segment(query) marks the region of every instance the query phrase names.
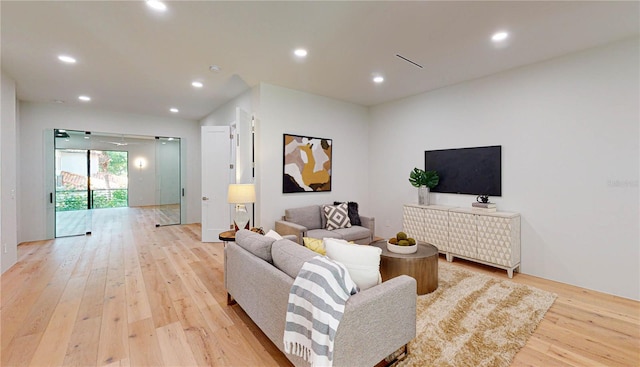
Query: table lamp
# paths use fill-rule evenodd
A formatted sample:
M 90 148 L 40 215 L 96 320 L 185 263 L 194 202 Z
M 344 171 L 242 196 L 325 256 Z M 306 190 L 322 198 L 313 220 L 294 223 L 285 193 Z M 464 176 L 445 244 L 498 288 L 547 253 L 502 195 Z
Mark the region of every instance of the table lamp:
M 249 223 L 250 217 L 247 211 L 245 203 L 255 203 L 255 188 L 254 184 L 230 184 L 228 188 L 228 202 L 232 204 L 236 204 L 234 222 L 235 232 L 242 228 L 249 229 Z

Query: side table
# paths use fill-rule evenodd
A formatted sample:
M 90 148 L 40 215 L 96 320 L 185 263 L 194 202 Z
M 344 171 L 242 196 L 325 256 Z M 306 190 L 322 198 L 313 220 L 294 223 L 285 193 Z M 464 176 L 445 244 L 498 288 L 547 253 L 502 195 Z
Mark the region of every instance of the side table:
M 225 243 L 225 246 L 227 242 L 234 242 L 235 240 L 235 230 L 228 230 L 230 231 L 221 232 L 219 235 L 219 240 Z

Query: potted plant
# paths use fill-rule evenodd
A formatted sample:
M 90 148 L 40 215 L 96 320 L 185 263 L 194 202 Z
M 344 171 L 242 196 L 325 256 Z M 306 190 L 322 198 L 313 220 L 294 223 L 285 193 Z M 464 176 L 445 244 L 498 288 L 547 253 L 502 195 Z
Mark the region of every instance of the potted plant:
M 419 188 L 419 205 L 429 205 L 429 191 L 433 188 L 438 185 L 439 181 L 439 177 L 436 171 L 432 170 L 426 171 L 418 168 L 414 168 L 410 173 L 409 182 L 415 187 Z

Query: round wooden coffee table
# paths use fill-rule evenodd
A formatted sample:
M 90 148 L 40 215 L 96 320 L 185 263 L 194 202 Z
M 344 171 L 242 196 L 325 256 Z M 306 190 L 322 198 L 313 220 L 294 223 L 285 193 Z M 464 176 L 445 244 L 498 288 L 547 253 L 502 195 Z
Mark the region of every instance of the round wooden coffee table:
M 370 244 L 382 249 L 380 270 L 383 281 L 402 275 L 407 275 L 413 277 L 417 282 L 417 294 L 422 295 L 432 292 L 438 288 L 438 249 L 434 246 L 430 244 L 422 242 L 418 242 L 418 251 L 412 254 L 399 254 L 391 252 L 387 250 L 386 240 L 381 240 Z

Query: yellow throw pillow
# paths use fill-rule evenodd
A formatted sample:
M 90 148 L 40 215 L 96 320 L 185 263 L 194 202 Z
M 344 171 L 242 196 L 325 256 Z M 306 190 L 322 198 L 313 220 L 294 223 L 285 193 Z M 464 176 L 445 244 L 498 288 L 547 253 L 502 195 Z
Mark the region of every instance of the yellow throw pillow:
M 322 239 L 319 239 L 307 237 L 303 237 L 303 240 L 304 246 L 317 253 L 321 255 L 326 255 L 326 251 Z

